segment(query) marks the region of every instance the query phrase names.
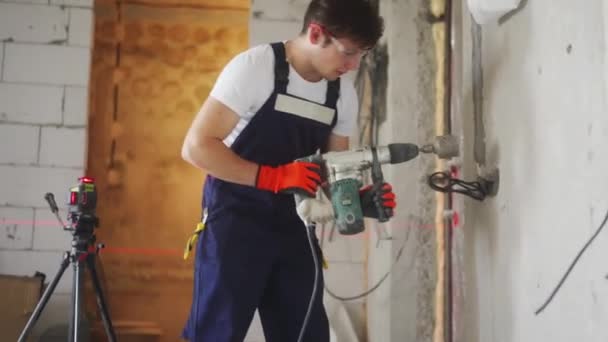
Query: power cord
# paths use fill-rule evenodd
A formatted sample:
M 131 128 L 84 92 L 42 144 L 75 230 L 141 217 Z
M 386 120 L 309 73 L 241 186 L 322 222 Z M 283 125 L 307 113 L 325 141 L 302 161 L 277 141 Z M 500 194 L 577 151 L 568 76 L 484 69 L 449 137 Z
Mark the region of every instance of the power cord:
M 307 237 L 314 262 L 315 272 L 313 288 L 311 298 L 310 298 L 308 307 L 302 326 L 300 330 L 299 336 L 297 341 L 302 342 L 304 334 L 306 330 L 310 317 L 318 289 L 318 282 L 320 270 L 318 257 L 316 251 L 313 241 L 313 237 L 315 225 L 306 225 Z
M 403 252 L 406 243 L 409 239 L 409 235 L 412 229 L 408 229 L 406 236 L 403 240 L 402 244 L 399 249 L 392 264 L 389 269 L 380 279 L 377 283 L 368 290 L 358 295 L 346 297 L 341 296 L 337 295 L 332 291 L 325 285 L 325 290 L 329 295 L 335 299 L 342 301 L 350 301 L 359 299 L 364 298 L 378 289 L 382 283 L 386 280 L 392 271 L 399 260 Z
M 569 275 L 579 260 L 582 255 L 590 245 L 603 229 L 608 221 L 608 211 L 602 223 L 596 231 L 579 252 L 562 277 L 548 298 L 545 302 L 540 308 L 535 311 L 535 315 L 540 314 L 551 302 L 564 283 L 566 279 Z
M 306 314 L 297 341 L 302 342 L 310 317 L 318 289 L 318 282 L 320 270 L 318 257 L 313 243 L 314 225 L 306 225 L 307 237 L 313 258 L 315 270 L 313 289 Z M 386 280 L 394 268 L 401 256 L 405 247 L 406 242 L 409 240 L 409 235 L 412 229 L 408 229 L 407 234 L 403 241 L 391 266 L 384 276 L 370 289 L 361 294 L 350 297 L 343 297 L 337 295 L 326 286 L 324 288 L 331 297 L 343 301 L 349 301 L 364 298 L 379 288 L 382 283 Z

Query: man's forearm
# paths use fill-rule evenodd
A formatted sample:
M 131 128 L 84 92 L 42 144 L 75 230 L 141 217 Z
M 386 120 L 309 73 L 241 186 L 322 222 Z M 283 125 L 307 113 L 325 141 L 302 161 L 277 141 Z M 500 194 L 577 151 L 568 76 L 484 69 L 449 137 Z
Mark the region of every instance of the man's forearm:
M 259 165 L 241 158 L 229 148 L 220 140 L 212 138 L 208 138 L 203 142 L 199 144 L 186 140 L 182 149 L 182 157 L 191 164 L 206 171 L 213 176 L 223 180 L 244 185 L 255 186 L 258 169 Z

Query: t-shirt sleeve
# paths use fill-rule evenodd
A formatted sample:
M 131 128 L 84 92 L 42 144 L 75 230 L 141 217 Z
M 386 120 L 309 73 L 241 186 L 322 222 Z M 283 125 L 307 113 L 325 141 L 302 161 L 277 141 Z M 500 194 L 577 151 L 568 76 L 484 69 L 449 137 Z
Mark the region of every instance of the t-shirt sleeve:
M 260 97 L 264 97 L 259 94 L 260 88 L 259 84 L 262 78 L 266 77 L 264 74 L 264 68 L 260 68 L 259 61 L 250 53 L 244 52 L 234 57 L 223 69 L 210 93 L 211 96 L 221 102 L 232 110 L 242 118 L 246 118 L 254 107 L 258 104 Z
M 337 106 L 338 112 L 338 120 L 332 132 L 337 135 L 350 137 L 353 134 L 356 127 L 356 121 L 358 114 L 359 107 L 357 95 L 355 88 L 352 82 L 342 81 L 340 99 L 339 97 Z

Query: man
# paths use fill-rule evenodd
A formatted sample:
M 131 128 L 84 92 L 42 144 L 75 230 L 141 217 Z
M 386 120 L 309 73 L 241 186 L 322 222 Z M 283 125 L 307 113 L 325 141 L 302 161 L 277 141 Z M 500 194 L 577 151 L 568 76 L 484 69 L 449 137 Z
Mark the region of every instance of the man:
M 182 155 L 185 160 L 208 172 L 203 195 L 204 227 L 198 240 L 195 264 L 193 305 L 182 337 L 195 342 L 220 342 L 243 341 L 256 309 L 258 309 L 266 338 L 269 342 L 296 342 L 308 307 L 314 280 L 314 266 L 304 224 L 295 211 L 294 192 L 314 196 L 320 181 L 319 165 L 294 161 L 319 151 L 340 151 L 348 148 L 350 135 L 354 131 L 358 104 L 354 85 L 339 78 L 350 71 L 357 69 L 361 59 L 377 42 L 383 32 L 383 21 L 375 7 L 365 0 L 313 0 L 308 7 L 300 35 L 284 42 L 254 47 L 238 55 L 224 68 L 209 96 L 196 116 L 185 138 Z M 319 288 L 303 341 L 329 342 L 329 328 L 322 297 L 323 280 L 320 276 Z M 361 190 L 371 217 L 372 197 L 389 211 L 395 206 L 394 195 L 387 184 L 381 194 L 370 194 L 370 190 Z M 321 253 L 315 238 L 317 253 Z

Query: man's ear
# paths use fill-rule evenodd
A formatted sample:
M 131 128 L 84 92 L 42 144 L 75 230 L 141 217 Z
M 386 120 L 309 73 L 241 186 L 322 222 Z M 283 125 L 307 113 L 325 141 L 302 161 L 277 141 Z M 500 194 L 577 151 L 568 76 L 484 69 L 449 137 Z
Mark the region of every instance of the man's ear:
M 310 25 L 307 32 L 308 38 L 310 43 L 315 44 L 315 45 L 321 43 L 323 38 L 323 33 L 321 28 L 317 25 Z

